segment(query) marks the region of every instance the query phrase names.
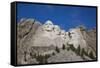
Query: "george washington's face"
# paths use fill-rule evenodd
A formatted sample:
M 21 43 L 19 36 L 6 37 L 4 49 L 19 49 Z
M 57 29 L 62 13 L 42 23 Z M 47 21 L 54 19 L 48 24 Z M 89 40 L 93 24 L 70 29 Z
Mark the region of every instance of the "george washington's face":
M 45 21 L 47 22 L 42 26 L 44 26 L 44 30 L 51 31 L 53 30 L 53 23 L 52 22 L 48 20 L 49 21 Z

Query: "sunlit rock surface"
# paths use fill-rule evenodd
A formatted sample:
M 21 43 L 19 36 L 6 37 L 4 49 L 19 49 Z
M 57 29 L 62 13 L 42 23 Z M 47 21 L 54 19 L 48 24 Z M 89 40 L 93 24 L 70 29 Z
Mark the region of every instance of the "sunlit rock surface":
M 34 19 L 26 19 L 22 18 L 17 24 L 17 63 L 20 64 L 31 64 L 48 63 L 65 62 L 79 61 L 94 60 L 96 59 L 96 29 L 87 30 L 83 27 L 77 27 L 76 25 L 76 28 L 70 28 L 69 31 L 66 31 L 60 28 L 60 26 L 56 24 L 53 24 L 53 22 L 49 20 L 48 20 L 43 24 L 40 22 Z

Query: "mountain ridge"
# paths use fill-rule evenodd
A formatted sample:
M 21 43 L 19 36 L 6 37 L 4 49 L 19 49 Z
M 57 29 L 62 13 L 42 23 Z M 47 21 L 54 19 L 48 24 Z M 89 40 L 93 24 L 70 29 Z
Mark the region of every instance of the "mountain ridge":
M 18 34 L 17 35 L 18 40 L 17 41 L 17 49 L 18 47 L 17 54 L 18 64 L 27 64 L 31 62 L 28 62 L 32 60 L 32 55 L 29 54 L 32 53 L 33 55 L 37 55 L 34 58 L 34 59 L 41 56 L 42 55 L 44 56 L 49 54 L 52 56 L 51 53 L 56 54 L 55 56 L 60 57 L 57 59 L 55 58 L 56 59 L 53 61 L 52 62 L 55 62 L 57 61 L 58 62 L 58 60 L 63 60 L 59 62 L 64 62 L 63 59 L 64 60 L 63 58 L 59 58 L 62 56 L 57 56 L 57 55 L 61 55 L 63 51 L 65 53 L 67 54 L 65 55 L 68 56 L 68 55 L 73 56 L 72 60 L 70 59 L 72 58 L 68 57 L 70 62 L 71 61 L 76 61 L 74 57 L 75 57 L 82 61 L 83 60 L 84 62 L 84 58 L 86 60 L 90 60 L 91 57 L 90 57 L 86 55 L 91 53 L 92 50 L 92 52 L 94 57 L 92 58 L 96 57 L 96 29 L 93 30 L 95 31 L 90 30 L 92 31 L 88 31 L 83 27 L 85 26 L 82 26 L 74 28 L 69 29 L 69 31 L 66 31 L 60 28 L 60 26 L 56 25 L 54 25 L 52 21 L 48 20 L 43 24 L 42 24 L 38 21 L 34 19 L 21 19 L 19 23 L 18 22 L 17 30 Z M 84 51 L 88 54 L 80 56 L 80 52 L 77 57 L 77 51 L 76 53 L 77 48 L 79 50 L 81 49 L 83 54 Z M 37 59 L 38 61 L 35 60 L 32 61 L 35 63 L 40 63 L 38 62 L 40 60 Z M 68 50 L 68 48 L 73 51 L 70 53 L 68 53 L 66 52 L 71 52 L 69 51 Z M 37 46 L 38 50 L 39 51 L 34 51 L 34 50 Z M 66 50 L 62 50 L 62 46 L 63 47 L 67 49 L 67 51 Z M 48 60 L 45 62 L 51 62 L 49 59 L 49 58 L 48 56 Z M 46 50 L 44 49 L 42 52 L 42 47 L 44 48 L 45 46 Z M 51 48 L 49 47 L 54 47 L 49 50 L 48 48 Z M 54 58 L 52 57 L 50 57 L 50 59 L 52 59 L 53 60 Z M 24 61 L 24 59 L 27 59 L 27 61 Z M 75 54 L 71 55 L 72 52 L 73 53 Z M 66 63 L 68 61 L 66 58 Z M 86 58 L 86 56 L 88 57 L 90 58 Z M 44 64 L 44 59 L 43 62 Z M 73 49 L 74 47 L 74 51 Z M 59 51 L 60 49 L 60 53 Z M 65 57 L 63 57 L 65 58 L 67 57 Z M 79 56 L 81 57 L 78 57 Z

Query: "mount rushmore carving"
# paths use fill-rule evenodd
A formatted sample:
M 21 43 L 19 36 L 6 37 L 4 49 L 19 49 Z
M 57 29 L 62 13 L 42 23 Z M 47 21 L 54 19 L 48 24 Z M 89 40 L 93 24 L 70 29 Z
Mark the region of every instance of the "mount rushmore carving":
M 75 28 L 71 28 L 67 31 L 64 30 L 59 27 L 61 26 L 53 24 L 53 22 L 49 20 L 42 24 L 38 21 L 34 19 L 21 19 L 19 23 L 17 23 L 17 54 L 17 63 L 20 64 L 31 64 L 48 63 L 64 62 L 79 61 L 84 61 L 91 60 L 95 60 L 97 56 L 96 55 L 96 29 L 87 30 L 86 28 L 82 26 L 78 27 L 76 26 Z

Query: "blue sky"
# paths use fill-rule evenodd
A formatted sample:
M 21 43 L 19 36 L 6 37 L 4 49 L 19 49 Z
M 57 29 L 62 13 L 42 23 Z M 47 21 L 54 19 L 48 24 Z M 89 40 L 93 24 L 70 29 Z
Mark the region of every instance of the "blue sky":
M 37 4 L 39 5 L 35 4 L 21 3 L 18 3 L 17 8 L 17 21 L 18 23 L 20 19 L 23 18 L 31 18 L 35 19 L 39 21 L 43 24 L 44 23 L 48 20 L 51 20 L 54 24 L 59 25 L 62 29 L 66 30 L 70 30 L 69 29 L 80 25 L 84 25 L 87 29 L 90 29 L 96 27 L 96 8 L 90 7 L 84 7 L 68 6 L 64 6 L 54 5 L 56 6 L 50 5 L 43 5 Z

